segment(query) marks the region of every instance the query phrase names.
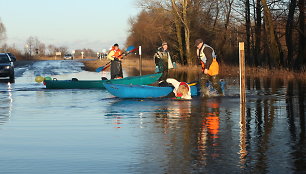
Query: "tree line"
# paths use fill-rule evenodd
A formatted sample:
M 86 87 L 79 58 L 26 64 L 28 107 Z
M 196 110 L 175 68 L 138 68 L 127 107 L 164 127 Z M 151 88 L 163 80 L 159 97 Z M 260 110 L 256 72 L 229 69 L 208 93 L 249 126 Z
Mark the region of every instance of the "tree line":
M 25 43 L 24 50 L 17 49 L 15 45 L 11 45 L 11 46 L 5 43 L 6 37 L 6 29 L 4 24 L 3 24 L 0 19 L 0 52 L 10 52 L 14 54 L 17 58 L 18 59 L 32 59 L 37 57 L 54 56 L 56 52 L 61 52 L 62 55 L 70 53 L 68 47 L 64 46 L 56 46 L 52 44 L 47 45 L 38 39 L 38 37 L 30 36 L 26 39 Z M 81 49 L 76 49 L 75 52 L 74 56 L 77 57 L 81 57 L 81 52 L 83 52 L 86 57 L 95 57 L 97 56 L 96 51 L 93 50 L 89 48 L 85 48 Z
M 249 66 L 260 66 L 272 68 L 278 68 L 283 67 L 297 70 L 302 68 L 306 63 L 305 53 L 306 49 L 305 44 L 305 0 L 243 0 L 239 1 L 235 0 L 138 0 L 137 3 L 142 9 L 138 16 L 129 19 L 130 32 L 126 42 L 127 45 L 142 45 L 144 51 L 148 56 L 152 56 L 162 41 L 167 41 L 177 62 L 186 65 L 197 64 L 197 59 L 195 53 L 194 41 L 198 38 L 202 38 L 204 42 L 212 46 L 216 51 L 219 61 L 229 64 L 238 64 L 238 43 L 241 41 L 245 42 L 246 61 Z

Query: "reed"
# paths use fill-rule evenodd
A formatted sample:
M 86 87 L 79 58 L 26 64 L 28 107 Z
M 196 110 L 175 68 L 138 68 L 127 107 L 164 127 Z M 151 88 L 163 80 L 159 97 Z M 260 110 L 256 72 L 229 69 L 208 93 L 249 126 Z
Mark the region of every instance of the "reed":
M 305 68 L 299 72 L 297 72 L 287 69 L 284 68 L 280 69 L 270 69 L 267 67 L 251 67 L 247 66 L 246 69 L 246 76 L 253 77 L 267 77 L 287 79 L 295 79 L 293 78 L 305 80 L 306 78 L 306 70 Z M 220 64 L 220 76 L 225 77 L 239 77 L 239 67 L 234 65 L 230 65 Z M 105 59 L 99 60 L 100 59 L 96 60 L 84 61 L 80 60 L 84 63 L 86 69 L 91 71 L 95 71 L 95 69 L 106 64 L 109 60 Z M 183 66 L 179 64 L 178 64 L 176 69 L 175 69 L 171 71 L 178 72 L 200 72 L 202 68 L 198 65 L 193 65 Z M 128 59 L 124 59 L 122 62 L 123 68 L 134 68 L 138 69 L 139 67 L 139 60 L 136 58 L 130 58 Z M 154 71 L 155 67 L 155 65 L 153 59 L 143 59 L 142 62 L 142 66 L 144 70 L 147 70 Z

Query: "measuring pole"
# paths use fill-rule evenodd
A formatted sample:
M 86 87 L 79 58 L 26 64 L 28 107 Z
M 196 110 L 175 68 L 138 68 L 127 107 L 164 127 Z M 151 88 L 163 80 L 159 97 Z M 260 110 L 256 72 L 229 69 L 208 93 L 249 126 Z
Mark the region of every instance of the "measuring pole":
M 140 55 L 139 62 L 139 69 L 140 77 L 142 74 L 142 60 L 141 53 L 142 55 L 141 46 L 139 46 L 139 57 Z
M 244 46 L 244 42 L 239 42 L 239 62 L 240 78 L 240 101 L 241 103 L 245 103 L 246 99 L 246 95 L 245 90 L 246 89 L 245 82 L 245 59 Z
M 244 46 L 244 42 L 239 42 L 239 61 L 240 81 L 240 162 L 243 166 L 245 164 L 246 160 L 247 151 L 246 138 L 247 134 L 246 125 L 246 108 L 245 104 L 246 100 L 246 95 L 245 76 L 245 57 Z

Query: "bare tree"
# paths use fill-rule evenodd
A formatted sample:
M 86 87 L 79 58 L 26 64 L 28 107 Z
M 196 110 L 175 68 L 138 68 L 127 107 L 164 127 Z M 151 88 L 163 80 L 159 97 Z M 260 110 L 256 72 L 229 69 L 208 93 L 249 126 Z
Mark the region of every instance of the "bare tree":
M 250 11 L 250 2 L 251 1 L 247 0 L 245 2 L 245 18 L 246 24 L 245 22 L 246 26 L 246 57 L 247 63 L 252 64 L 251 59 L 251 55 L 250 48 L 251 44 L 250 40 L 251 34 L 251 28 Z
M 184 41 L 184 43 L 179 43 L 185 46 L 185 51 L 180 49 L 180 55 L 183 55 L 189 65 L 193 64 L 192 57 L 190 54 L 190 32 L 191 34 L 190 27 L 190 20 L 188 14 L 188 6 L 190 6 L 190 0 L 171 0 L 173 14 L 175 14 L 175 18 L 177 35 L 179 42 Z M 181 25 L 184 33 L 184 37 L 183 39 L 181 38 L 182 36 L 180 29 Z
M 298 57 L 296 63 L 296 68 L 301 68 L 302 65 L 306 65 L 306 47 L 305 24 L 305 0 L 299 0 L 298 4 L 299 10 L 299 29 L 298 27 L 299 34 L 299 42 L 298 53 Z
M 45 44 L 40 41 L 39 40 L 37 37 L 30 36 L 26 41 L 25 49 L 26 55 L 27 53 L 30 57 L 35 56 L 41 56 L 45 55 Z
M 286 30 L 286 43 L 288 51 L 287 58 L 287 63 L 290 67 L 294 64 L 292 64 L 293 56 L 293 44 L 292 37 L 294 21 L 294 14 L 295 10 L 297 3 L 296 5 L 296 0 L 291 0 L 289 4 L 289 11 L 287 19 Z
M 68 48 L 64 46 L 62 46 L 56 49 L 57 51 L 62 53 L 62 55 L 69 53 L 68 52 Z
M 217 22 L 219 18 L 219 14 L 220 10 L 219 6 L 220 2 L 217 0 L 216 3 L 216 13 L 215 18 L 213 24 L 213 29 L 215 29 Z
M 304 12 L 305 8 L 305 0 L 276 1 L 268 0 L 245 0 L 241 1 L 229 0 L 138 0 L 143 10 L 138 16 L 131 21 L 131 28 L 129 37 L 126 43 L 136 43 L 143 44 L 146 52 L 151 54 L 161 42 L 163 40 L 170 42 L 171 47 L 181 64 L 194 64 L 193 57 L 195 57 L 195 52 L 190 45 L 195 39 L 200 38 L 215 48 L 216 53 L 221 60 L 228 63 L 238 63 L 237 58 L 237 51 L 238 41 L 246 40 L 246 55 L 248 59 L 247 63 L 250 65 L 261 66 L 269 65 L 271 67 L 285 66 L 284 52 L 288 51 L 289 62 L 291 63 L 295 60 L 295 65 L 301 65 L 305 64 L 305 34 L 304 30 L 305 24 Z M 294 4 L 298 4 L 299 10 L 294 9 Z M 299 21 L 299 27 L 296 27 L 294 21 Z M 292 6 L 287 8 L 289 1 Z M 287 29 L 285 29 L 287 23 Z
M 38 51 L 40 56 L 44 56 L 45 55 L 46 47 L 44 43 L 39 43 L 38 47 Z
M 47 46 L 48 54 L 50 56 L 51 56 L 55 55 L 56 49 L 57 48 L 53 45 L 51 44 Z
M 179 15 L 176 14 L 176 11 L 173 11 L 174 20 L 176 35 L 177 40 L 178 44 L 178 49 L 180 57 L 180 62 L 184 64 L 187 64 L 187 61 L 185 61 L 184 56 L 183 37 L 182 39 L 182 23 L 180 22 Z M 173 4 L 173 1 L 172 2 Z
M 256 4 L 255 11 L 256 15 L 254 15 L 255 17 L 255 50 L 254 52 L 255 66 L 258 66 L 260 63 L 261 62 L 260 59 L 261 55 L 260 57 L 261 38 L 261 28 L 262 22 L 261 9 L 261 2 L 260 0 L 256 0 Z
M 28 56 L 29 54 L 29 57 L 32 57 L 33 53 L 34 46 L 35 42 L 35 38 L 31 36 L 26 40 L 25 51 L 25 52 Z
M 222 28 L 222 32 L 221 32 L 218 34 L 220 38 L 219 38 L 220 40 L 217 45 L 217 46 L 220 50 L 221 57 L 226 57 L 231 56 L 226 53 L 229 51 L 228 46 L 230 46 L 230 43 L 228 42 L 230 34 L 229 28 L 231 16 L 233 8 L 233 4 L 234 0 L 224 0 L 226 1 L 221 1 L 223 4 L 222 3 L 224 15 L 223 18 L 224 22 L 223 23 L 224 28 Z
M 270 59 L 270 66 L 276 67 L 274 66 L 279 66 L 280 60 L 280 53 L 278 45 L 275 34 L 274 26 L 274 22 L 273 22 L 271 13 L 266 1 L 267 0 L 261 0 L 262 6 L 263 4 L 264 13 L 264 17 L 265 31 L 267 36 L 266 38 L 268 42 L 267 44 L 268 48 L 268 52 Z
M 4 25 L 1 20 L 0 18 L 0 45 L 2 41 L 6 39 L 6 29 Z

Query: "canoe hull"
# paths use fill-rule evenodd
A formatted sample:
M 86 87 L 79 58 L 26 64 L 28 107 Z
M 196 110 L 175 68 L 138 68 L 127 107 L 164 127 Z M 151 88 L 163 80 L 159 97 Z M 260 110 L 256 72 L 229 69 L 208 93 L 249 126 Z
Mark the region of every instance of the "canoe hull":
M 117 84 L 113 84 L 105 83 L 105 87 L 108 91 L 108 92 L 117 97 L 122 98 L 157 98 L 164 97 L 170 94 L 173 90 L 173 88 L 171 87 L 159 87 L 143 85 L 129 85 Z
M 82 80 L 78 81 L 70 80 L 45 80 L 44 82 L 46 86 L 47 89 L 92 89 L 96 88 L 97 89 L 105 89 L 103 83 L 104 83 L 103 80 Z
M 161 87 L 142 85 L 133 85 L 117 84 L 105 83 L 104 85 L 108 92 L 117 97 L 122 98 L 159 98 L 167 96 L 172 92 L 174 88 L 172 87 Z M 199 96 L 200 94 L 200 86 L 198 85 L 192 85 L 194 86 L 190 86 L 191 94 L 191 96 Z M 220 84 L 223 91 L 224 91 L 224 87 L 225 83 L 223 82 L 221 83 Z M 212 93 L 214 89 L 208 84 L 208 86 L 210 90 Z
M 146 85 L 151 84 L 155 82 L 160 78 L 162 74 L 158 73 L 159 74 L 152 74 L 141 76 L 137 76 L 127 77 L 122 79 L 102 80 L 55 80 L 57 79 L 49 80 L 45 80 L 44 83 L 45 84 L 47 89 L 105 89 L 104 84 L 104 83 L 119 84 L 143 85 Z

